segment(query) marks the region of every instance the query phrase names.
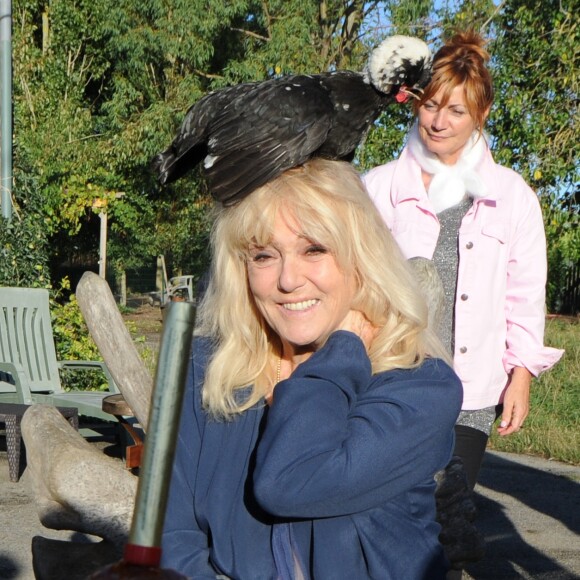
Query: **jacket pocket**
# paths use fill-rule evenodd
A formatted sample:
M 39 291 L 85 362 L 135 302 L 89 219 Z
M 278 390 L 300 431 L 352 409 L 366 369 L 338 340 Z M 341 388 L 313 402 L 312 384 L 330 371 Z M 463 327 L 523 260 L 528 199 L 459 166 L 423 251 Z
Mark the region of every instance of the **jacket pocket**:
M 438 226 L 424 221 L 399 220 L 392 224 L 391 231 L 406 259 L 417 257 L 423 257 L 428 259 L 432 259 L 436 244 L 438 235 Z
M 508 229 L 505 223 L 498 222 L 484 225 L 481 231 L 482 235 L 496 240 L 503 244 L 507 243 L 508 237 Z

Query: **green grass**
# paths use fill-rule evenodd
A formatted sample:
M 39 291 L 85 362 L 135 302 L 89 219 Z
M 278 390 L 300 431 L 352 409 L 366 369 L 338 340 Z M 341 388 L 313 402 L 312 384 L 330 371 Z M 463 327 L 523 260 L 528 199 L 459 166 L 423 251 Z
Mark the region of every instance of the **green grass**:
M 501 438 L 494 432 L 491 437 L 490 448 L 501 451 L 536 455 L 573 464 L 580 465 L 580 319 L 552 318 L 546 322 L 546 345 L 567 350 L 562 359 L 551 369 L 532 382 L 530 413 L 520 432 Z

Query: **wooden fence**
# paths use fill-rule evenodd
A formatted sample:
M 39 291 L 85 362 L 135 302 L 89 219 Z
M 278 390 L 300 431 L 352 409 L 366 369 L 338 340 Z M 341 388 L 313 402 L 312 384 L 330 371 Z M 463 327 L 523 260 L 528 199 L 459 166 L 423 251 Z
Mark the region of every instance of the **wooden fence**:
M 575 315 L 580 313 L 580 263 L 577 263 L 570 266 L 565 274 L 561 291 L 558 301 L 559 305 L 558 309 L 560 314 L 566 314 Z

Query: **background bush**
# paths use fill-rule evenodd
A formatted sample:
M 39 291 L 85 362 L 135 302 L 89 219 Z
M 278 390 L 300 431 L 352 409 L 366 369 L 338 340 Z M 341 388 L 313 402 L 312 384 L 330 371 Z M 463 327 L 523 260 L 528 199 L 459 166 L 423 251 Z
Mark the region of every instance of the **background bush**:
M 49 256 L 50 250 L 48 239 L 48 230 L 44 221 L 40 194 L 33 181 L 24 179 L 22 183 L 18 198 L 15 198 L 12 220 L 0 219 L 0 285 L 4 286 L 41 287 L 50 288 Z
M 69 281 L 66 277 L 61 283 L 59 290 L 53 293 L 50 302 L 51 317 L 57 355 L 57 360 L 75 360 L 98 361 L 103 360 L 97 347 L 90 335 L 74 293 L 69 295 L 70 287 Z M 60 372 L 64 389 L 97 390 L 107 390 L 107 380 L 103 373 L 99 370 L 72 371 L 67 369 Z

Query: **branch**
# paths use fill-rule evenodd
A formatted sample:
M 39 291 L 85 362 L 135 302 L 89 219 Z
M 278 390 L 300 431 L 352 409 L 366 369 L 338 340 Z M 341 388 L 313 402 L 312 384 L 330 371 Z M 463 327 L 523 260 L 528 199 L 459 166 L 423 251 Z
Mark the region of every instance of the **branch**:
M 242 29 L 236 28 L 231 28 L 232 31 L 236 31 L 248 36 L 267 42 L 270 42 L 271 38 L 265 37 L 254 32 Z
M 502 0 L 502 1 L 495 9 L 492 15 L 482 24 L 480 28 L 480 32 L 483 33 L 484 31 L 491 22 L 496 16 L 503 7 L 506 4 L 507 0 Z
M 225 78 L 221 75 L 207 73 L 198 69 L 194 69 L 194 72 L 200 76 L 204 78 L 211 79 L 222 79 Z
M 272 22 L 270 14 L 268 7 L 268 3 L 266 1 L 262 1 L 262 6 L 266 22 L 266 26 L 268 33 L 268 37 L 271 38 L 272 34 L 271 24 Z
M 349 59 L 352 53 L 354 43 L 358 35 L 364 13 L 364 1 L 358 0 L 354 0 L 347 6 L 343 15 L 343 25 L 340 39 L 338 59 L 336 63 L 337 68 L 341 68 L 345 59 Z
M 331 61 L 328 57 L 329 56 L 332 43 L 332 38 L 336 30 L 336 21 L 333 26 L 329 24 L 328 9 L 328 5 L 325 0 L 321 0 L 319 4 L 319 22 L 321 29 L 321 40 L 322 38 L 321 55 L 327 67 Z M 334 59 L 334 54 L 332 58 Z
M 20 80 L 24 95 L 30 111 L 32 120 L 32 128 L 35 129 L 37 125 L 37 121 L 35 113 L 34 105 L 31 93 L 27 82 L 23 74 L 20 74 Z
M 68 141 L 67 144 L 71 144 L 87 140 L 101 137 L 107 134 L 103 133 L 100 133 L 102 134 L 97 134 L 85 136 L 79 138 L 73 139 Z

